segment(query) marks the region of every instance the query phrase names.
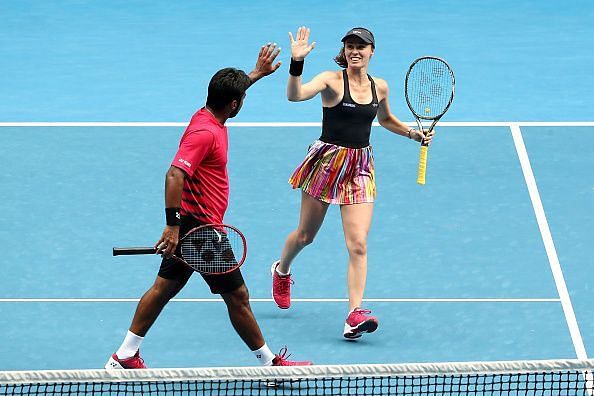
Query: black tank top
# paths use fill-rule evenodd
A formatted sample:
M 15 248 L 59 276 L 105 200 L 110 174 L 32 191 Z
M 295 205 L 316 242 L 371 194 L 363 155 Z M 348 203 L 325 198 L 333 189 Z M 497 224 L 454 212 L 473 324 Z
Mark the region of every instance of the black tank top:
M 373 79 L 368 75 L 371 84 L 372 96 L 372 101 L 368 104 L 358 104 L 352 99 L 350 94 L 348 78 L 346 70 L 343 70 L 344 94 L 342 99 L 335 107 L 323 107 L 323 116 L 321 141 L 345 147 L 354 148 L 368 147 L 372 123 L 377 113 L 378 107 L 378 100 Z

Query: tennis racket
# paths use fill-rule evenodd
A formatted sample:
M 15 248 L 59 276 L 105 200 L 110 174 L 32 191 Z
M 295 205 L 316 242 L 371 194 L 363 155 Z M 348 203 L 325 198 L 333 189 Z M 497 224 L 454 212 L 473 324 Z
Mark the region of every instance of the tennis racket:
M 405 95 L 406 101 L 416 120 L 419 130 L 425 135 L 429 134 L 434 128 L 436 124 L 447 111 L 453 101 L 455 88 L 455 78 L 452 70 L 446 61 L 436 57 L 427 56 L 416 59 L 411 65 L 406 75 L 405 86 Z M 421 144 L 417 183 L 423 185 L 425 184 L 425 179 L 427 162 L 428 146 L 423 140 Z M 421 120 L 432 120 L 430 127 L 425 133 Z
M 222 224 L 206 224 L 192 229 L 180 239 L 178 248 L 182 256 L 171 256 L 175 259 L 187 265 L 195 271 L 205 274 L 218 275 L 233 271 L 244 263 L 247 252 L 247 244 L 244 235 L 235 227 Z M 154 254 L 158 251 L 153 247 L 113 247 L 113 256 L 124 255 L 135 255 Z

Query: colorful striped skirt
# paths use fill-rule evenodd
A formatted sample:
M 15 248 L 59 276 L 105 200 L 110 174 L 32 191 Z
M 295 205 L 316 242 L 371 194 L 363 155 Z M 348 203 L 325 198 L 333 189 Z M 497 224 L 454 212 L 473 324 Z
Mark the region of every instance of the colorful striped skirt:
M 307 155 L 303 162 L 296 168 L 289 180 L 293 188 L 300 188 L 306 193 L 324 202 L 335 204 L 352 204 L 373 202 L 376 195 L 372 146 L 361 148 L 349 148 L 335 145 L 316 140 L 310 147 Z

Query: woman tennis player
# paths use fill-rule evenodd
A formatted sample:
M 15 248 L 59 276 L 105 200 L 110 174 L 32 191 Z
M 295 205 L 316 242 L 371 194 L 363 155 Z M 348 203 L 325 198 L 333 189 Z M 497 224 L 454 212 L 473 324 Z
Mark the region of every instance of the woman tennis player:
M 295 170 L 289 180 L 293 188 L 301 188 L 302 192 L 300 219 L 298 227 L 287 238 L 279 260 L 272 264 L 272 296 L 280 308 L 287 309 L 291 305 L 290 290 L 292 282 L 290 271 L 293 260 L 303 248 L 312 242 L 323 222 L 325 215 L 330 204 L 339 204 L 348 255 L 348 278 L 349 310 L 345 322 L 343 334 L 345 338 L 354 339 L 377 330 L 378 319 L 370 315 L 371 311 L 362 307 L 367 271 L 367 238 L 372 218 L 373 204 L 376 194 L 373 153 L 369 141 L 372 123 L 376 116 L 381 126 L 396 134 L 413 140 L 430 142 L 433 134 L 427 136 L 403 123 L 391 113 L 388 100 L 389 92 L 387 81 L 368 75 L 368 67 L 375 50 L 375 42 L 373 34 L 365 28 L 352 28 L 342 39 L 343 46 L 334 60 L 343 70 L 322 72 L 303 85 L 301 76 L 305 59 L 315 46 L 315 42 L 309 43 L 310 29 L 300 26 L 295 37 L 289 32 L 291 44 L 291 61 L 287 91 L 288 101 L 306 101 L 321 93 L 323 109 L 322 135 L 310 147 L 304 160 Z

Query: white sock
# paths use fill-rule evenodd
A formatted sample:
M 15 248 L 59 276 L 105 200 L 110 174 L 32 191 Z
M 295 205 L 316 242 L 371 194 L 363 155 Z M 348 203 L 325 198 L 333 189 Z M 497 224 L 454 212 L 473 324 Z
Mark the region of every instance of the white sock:
M 275 358 L 275 356 L 271 351 L 267 345 L 266 342 L 262 347 L 256 350 L 252 351 L 256 357 L 263 366 L 271 366 L 274 358 Z
M 275 271 L 276 269 L 277 274 L 282 275 L 280 276 L 285 276 L 290 274 L 290 267 L 289 270 L 285 273 L 281 271 L 280 270 L 281 265 L 280 264 L 280 260 L 278 266 L 277 264 Z
M 116 356 L 121 359 L 131 358 L 138 350 L 144 338 L 139 336 L 135 334 L 130 331 L 128 331 L 124 340 L 122 344 L 116 353 Z

